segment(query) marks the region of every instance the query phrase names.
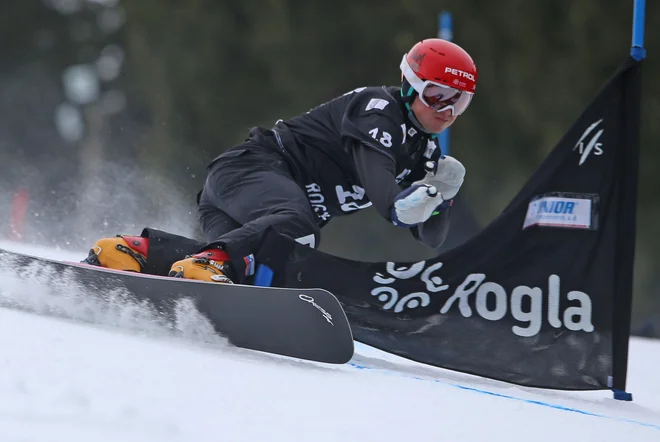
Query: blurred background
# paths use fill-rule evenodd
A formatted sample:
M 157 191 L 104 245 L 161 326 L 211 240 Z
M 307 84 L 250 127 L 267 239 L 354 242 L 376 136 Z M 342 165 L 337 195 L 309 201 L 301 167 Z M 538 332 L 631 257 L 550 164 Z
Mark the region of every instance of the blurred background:
M 98 238 L 119 233 L 138 234 L 144 225 L 199 238 L 195 199 L 204 179 L 204 168 L 213 157 L 245 138 L 251 126 L 271 127 L 277 119 L 291 117 L 362 85 L 400 85 L 399 63 L 402 55 L 418 40 L 438 36 L 440 12 L 449 10 L 453 17 L 453 39 L 473 55 L 479 70 L 479 81 L 473 105 L 451 128 L 451 154 L 465 163 L 468 173 L 459 200 L 461 213 L 444 248 L 455 246 L 492 220 L 508 203 L 630 51 L 633 1 L 501 0 L 497 2 L 429 0 L 276 0 L 15 0 L 2 2 L 0 19 L 0 238 L 84 252 Z M 660 236 L 655 232 L 660 220 L 660 127 L 660 63 L 660 13 L 657 2 L 647 4 L 645 45 L 649 54 L 644 63 L 640 177 L 633 327 L 635 334 L 660 337 Z M 385 223 L 372 209 L 331 222 L 324 230 L 321 249 L 340 256 L 367 261 L 426 259 L 436 252 L 414 242 L 408 233 Z

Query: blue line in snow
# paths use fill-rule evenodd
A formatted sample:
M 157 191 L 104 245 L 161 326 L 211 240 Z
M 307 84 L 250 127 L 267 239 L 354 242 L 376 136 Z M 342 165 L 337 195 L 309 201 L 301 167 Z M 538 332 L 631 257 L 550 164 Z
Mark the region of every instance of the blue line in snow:
M 533 404 L 564 411 L 572 412 L 584 415 L 628 423 L 635 424 L 640 426 L 652 428 L 656 430 L 660 430 L 660 425 L 623 418 L 620 418 L 564 406 L 541 401 L 537 400 L 527 399 L 480 389 L 431 378 L 424 378 L 402 374 L 394 371 L 381 369 L 360 365 L 349 361 L 348 365 L 361 370 L 379 371 L 380 372 L 416 380 L 429 381 L 458 388 L 464 390 L 487 395 Z

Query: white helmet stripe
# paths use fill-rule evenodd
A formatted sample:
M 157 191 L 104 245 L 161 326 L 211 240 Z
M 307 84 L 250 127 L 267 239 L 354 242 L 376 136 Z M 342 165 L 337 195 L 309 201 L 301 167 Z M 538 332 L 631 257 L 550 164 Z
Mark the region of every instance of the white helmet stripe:
M 417 92 L 417 93 L 422 94 L 425 86 L 425 82 L 418 77 L 409 64 L 407 60 L 407 54 L 404 54 L 400 67 L 403 75 L 406 79 Z

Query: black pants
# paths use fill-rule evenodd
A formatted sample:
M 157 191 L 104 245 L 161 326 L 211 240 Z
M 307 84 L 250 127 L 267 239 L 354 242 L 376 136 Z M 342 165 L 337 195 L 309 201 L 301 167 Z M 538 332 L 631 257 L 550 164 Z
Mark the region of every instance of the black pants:
M 199 213 L 202 230 L 208 243 L 220 246 L 229 253 L 240 280 L 244 278 L 243 257 L 253 254 L 257 262 L 267 260 L 271 262 L 276 258 L 277 250 L 263 248 L 266 233 L 271 229 L 278 234 L 314 248 L 318 246 L 320 239 L 320 229 L 306 193 L 302 186 L 296 182 L 283 155 L 270 148 L 263 147 L 259 142 L 268 143 L 272 141 L 259 136 L 225 153 L 211 165 L 205 184 L 199 198 Z

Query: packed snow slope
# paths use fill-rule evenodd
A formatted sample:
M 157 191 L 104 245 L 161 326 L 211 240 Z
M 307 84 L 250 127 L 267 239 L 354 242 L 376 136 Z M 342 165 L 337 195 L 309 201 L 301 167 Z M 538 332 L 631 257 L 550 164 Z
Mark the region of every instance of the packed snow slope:
M 183 313 L 176 324 L 164 324 L 140 306 L 102 305 L 85 302 L 84 296 L 64 292 L 56 285 L 18 281 L 7 268 L 0 272 L 0 442 L 93 442 L 316 441 L 582 441 L 660 441 L 660 342 L 633 338 L 631 343 L 628 390 L 633 393 L 634 402 L 614 401 L 610 392 L 566 392 L 525 388 L 410 362 L 357 343 L 355 359 L 342 366 L 313 363 L 234 348 L 212 333 L 207 322 L 193 309 Z M 23 245 L 0 243 L 0 247 L 56 259 L 79 260 L 85 254 L 31 248 Z

